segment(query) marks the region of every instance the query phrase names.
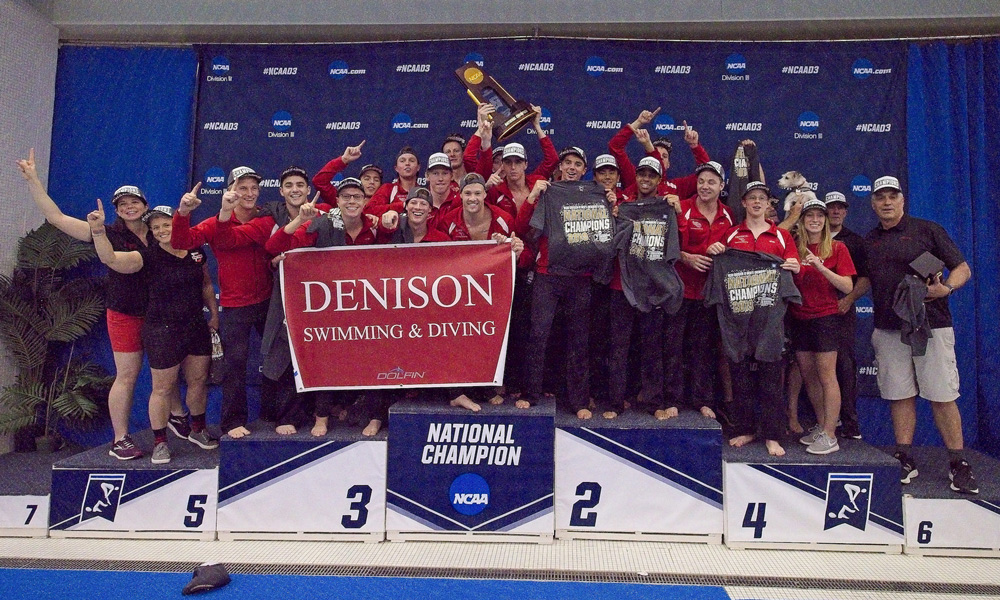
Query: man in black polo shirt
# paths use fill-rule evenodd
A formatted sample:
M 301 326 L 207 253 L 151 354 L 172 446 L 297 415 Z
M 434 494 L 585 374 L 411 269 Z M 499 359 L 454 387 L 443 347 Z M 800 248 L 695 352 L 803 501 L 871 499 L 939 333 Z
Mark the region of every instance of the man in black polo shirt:
M 954 333 L 947 298 L 970 279 L 971 271 L 960 250 L 940 225 L 904 214 L 904 197 L 897 178 L 886 176 L 876 180 L 873 185 L 872 206 L 880 222 L 865 238 L 864 246 L 874 305 L 874 331 L 872 341 L 879 367 L 877 377 L 880 395 L 891 402 L 891 411 L 897 447 L 894 457 L 901 462 L 901 481 L 906 484 L 917 475 L 917 465 L 909 454 L 916 426 L 916 409 L 915 398 L 918 394 L 930 401 L 936 425 L 948 450 L 952 491 L 972 494 L 979 493 L 970 465 L 963 457 L 963 438 L 960 413 L 955 401 L 959 396 L 959 378 L 954 349 Z M 914 356 L 910 346 L 902 342 L 900 337 L 903 321 L 893 310 L 896 288 L 904 278 L 915 273 L 909 263 L 926 252 L 940 259 L 949 271 L 946 279 L 940 273 L 928 283 L 925 302 L 927 325 L 932 333 L 924 356 Z
M 867 292 L 870 288 L 865 262 L 864 241 L 862 237 L 845 226 L 844 221 L 848 212 L 848 202 L 844 194 L 834 191 L 825 194 L 827 217 L 832 237 L 846 245 L 858 273 L 854 278 L 854 290 L 837 301 L 840 314 L 839 324 L 842 335 L 837 352 L 836 374 L 841 391 L 842 402 L 840 414 L 841 426 L 841 437 L 860 439 L 861 435 L 856 406 L 857 392 L 857 370 L 855 349 L 856 323 L 855 301 Z

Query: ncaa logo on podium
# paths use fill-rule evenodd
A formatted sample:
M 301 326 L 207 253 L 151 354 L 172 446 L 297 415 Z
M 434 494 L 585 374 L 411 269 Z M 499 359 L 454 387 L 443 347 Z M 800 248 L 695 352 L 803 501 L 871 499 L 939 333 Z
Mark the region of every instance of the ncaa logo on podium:
M 112 522 L 115 520 L 126 476 L 123 472 L 112 474 L 89 474 L 80 515 L 80 522 L 94 518 L 102 518 Z
M 837 473 L 828 473 L 826 510 L 824 526 L 824 531 L 831 529 L 840 525 L 846 525 L 864 531 L 868 521 L 873 479 L 873 474 Z
M 490 493 L 489 485 L 483 477 L 474 473 L 465 473 L 455 478 L 450 487 L 449 492 L 451 503 L 454 509 L 461 514 L 471 516 L 479 514 L 488 506 Z

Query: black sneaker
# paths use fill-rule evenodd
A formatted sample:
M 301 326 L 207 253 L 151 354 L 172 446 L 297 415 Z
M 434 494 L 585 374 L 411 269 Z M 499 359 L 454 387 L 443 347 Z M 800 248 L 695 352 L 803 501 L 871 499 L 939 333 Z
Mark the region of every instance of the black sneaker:
M 125 435 L 121 440 L 114 442 L 108 454 L 120 460 L 129 460 L 142 457 L 143 453 L 134 442 L 129 435 Z
M 902 452 L 897 451 L 892 456 L 899 461 L 901 466 L 901 475 L 900 480 L 902 484 L 907 484 L 919 475 L 915 461 L 908 455 Z
M 171 414 L 168 420 L 167 427 L 174 435 L 181 439 L 187 439 L 191 433 L 191 429 L 189 421 L 189 415 L 185 414 L 180 416 Z
M 838 431 L 838 436 L 842 438 L 846 438 L 855 439 L 859 440 L 863 438 L 859 427 L 855 425 L 842 425 Z
M 973 475 L 970 464 L 966 460 L 962 459 L 950 463 L 950 470 L 949 477 L 951 481 L 950 489 L 957 492 L 967 494 L 979 494 L 978 485 Z

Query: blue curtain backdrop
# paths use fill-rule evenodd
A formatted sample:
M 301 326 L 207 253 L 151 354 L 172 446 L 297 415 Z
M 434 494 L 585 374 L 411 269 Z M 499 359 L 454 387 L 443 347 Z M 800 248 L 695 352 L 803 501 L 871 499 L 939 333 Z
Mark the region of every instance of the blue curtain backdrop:
M 145 192 L 151 206 L 161 204 L 176 206 L 189 179 L 197 65 L 195 53 L 187 49 L 137 48 L 132 49 L 64 46 L 59 52 L 57 71 L 49 193 L 66 214 L 83 219 L 96 205 L 96 198 L 103 199 L 109 220 L 113 219 L 114 211 L 110 199 L 114 190 L 124 184 L 137 185 Z M 148 427 L 147 399 L 150 391 L 149 371 L 144 368 L 136 389 L 132 421 L 136 428 Z M 114 364 L 103 320 L 96 327 L 98 335 L 91 348 L 92 357 L 114 373 Z M 105 442 L 111 437 L 109 426 L 106 431 L 93 432 L 77 441 L 95 444 Z M 103 267 L 95 266 L 96 271 L 103 272 Z
M 1000 358 L 997 301 L 1000 296 L 1000 266 L 997 237 L 1000 232 L 1000 173 L 1000 130 L 1000 42 L 993 40 L 954 44 L 936 43 L 911 45 L 909 53 L 908 114 L 909 187 L 907 195 L 910 213 L 942 223 L 965 254 L 973 273 L 972 281 L 950 300 L 955 324 L 962 392 L 961 405 L 967 442 L 1000 456 Z M 937 435 L 927 426 L 917 443 L 929 442 Z

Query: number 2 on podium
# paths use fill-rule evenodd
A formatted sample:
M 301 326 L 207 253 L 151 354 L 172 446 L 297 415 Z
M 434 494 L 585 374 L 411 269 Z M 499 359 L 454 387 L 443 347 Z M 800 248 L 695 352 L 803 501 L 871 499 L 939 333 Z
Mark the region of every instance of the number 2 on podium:
M 575 502 L 572 510 L 570 522 L 570 527 L 596 527 L 597 511 L 588 511 L 587 515 L 583 516 L 584 509 L 593 509 L 599 503 L 602 489 L 600 484 L 595 482 L 581 482 L 576 489 L 576 496 L 585 496 Z
M 758 539 L 762 538 L 763 529 L 766 527 L 765 515 L 766 503 L 763 502 L 759 503 L 748 503 L 742 525 L 745 528 L 754 528 L 753 538 Z

